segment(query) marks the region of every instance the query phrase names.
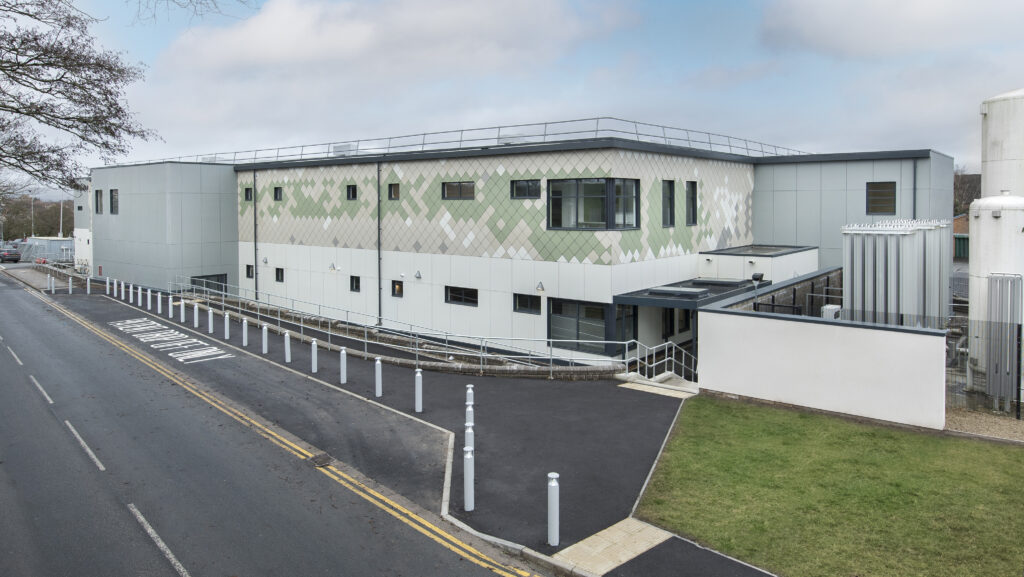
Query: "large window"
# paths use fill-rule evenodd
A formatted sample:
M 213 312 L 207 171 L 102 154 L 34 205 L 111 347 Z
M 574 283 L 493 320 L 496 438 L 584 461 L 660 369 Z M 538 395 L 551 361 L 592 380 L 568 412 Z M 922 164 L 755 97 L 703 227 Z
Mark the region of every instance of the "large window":
M 471 181 L 465 182 L 448 182 L 442 183 L 442 198 L 447 200 L 450 199 L 474 199 L 475 195 L 475 183 Z
M 663 227 L 667 228 L 675 226 L 675 204 L 674 181 L 666 180 L 662 182 L 662 207 Z
M 111 189 L 109 193 L 110 199 L 110 214 L 113 215 L 119 214 L 119 202 L 118 204 L 119 191 L 116 189 Z
M 866 183 L 866 214 L 871 215 L 896 215 L 896 181 L 890 181 L 888 182 L 870 182 Z
M 95 214 L 103 214 L 103 190 L 95 190 Z
M 639 181 L 634 179 L 591 178 L 581 179 L 548 180 L 548 229 L 626 229 L 638 227 Z
M 478 290 L 469 288 L 459 287 L 445 286 L 445 302 L 452 304 L 457 304 L 469 306 L 478 306 Z
M 513 308 L 514 312 L 539 315 L 541 314 L 541 297 L 536 295 L 513 293 Z
M 540 180 L 513 180 L 511 183 L 511 198 L 540 198 Z
M 698 214 L 697 183 L 694 181 L 686 181 L 686 226 L 693 226 L 697 224 Z
M 606 308 L 604 304 L 550 298 L 549 303 L 549 332 L 551 340 L 572 341 L 552 343 L 555 347 L 572 349 L 602 354 L 606 351 L 604 346 L 606 321 L 605 316 Z M 594 342 L 574 342 L 576 341 L 596 341 Z

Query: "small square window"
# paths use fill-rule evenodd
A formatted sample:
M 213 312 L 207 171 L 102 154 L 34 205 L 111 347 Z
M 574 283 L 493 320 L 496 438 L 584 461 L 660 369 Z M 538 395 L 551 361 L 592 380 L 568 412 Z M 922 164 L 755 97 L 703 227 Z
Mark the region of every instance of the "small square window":
M 400 187 L 399 183 L 388 183 L 388 200 L 399 200 L 400 196 Z
M 282 268 L 275 268 L 275 278 L 276 282 L 284 282 L 284 269 Z
M 357 200 L 357 185 L 351 184 L 346 186 L 346 196 L 347 200 Z
M 511 181 L 511 198 L 540 198 L 540 179 L 535 180 L 515 180 Z
M 250 187 L 245 187 L 244 190 L 244 201 L 245 201 L 249 202 L 253 200 L 253 189 Z
M 538 295 L 532 295 L 515 293 L 513 296 L 513 308 L 514 312 L 541 315 L 541 297 Z
M 890 181 L 888 182 L 870 182 L 866 183 L 866 215 L 896 215 L 896 181 Z
M 77 211 L 83 211 L 83 206 L 81 205 L 77 205 Z
M 674 181 L 666 180 L 662 182 L 662 206 L 663 228 L 675 227 L 675 206 Z
M 393 297 L 403 298 L 404 294 L 404 281 L 393 280 L 391 287 L 391 293 Z
M 119 214 L 119 191 L 116 189 L 111 189 L 109 194 L 110 198 L 110 214 L 113 215 Z
M 274 201 L 282 201 L 283 199 L 283 188 L 281 187 L 274 187 L 273 189 L 273 193 Z
M 686 226 L 693 226 L 697 224 L 698 216 L 697 211 L 698 207 L 697 202 L 697 183 L 694 181 L 686 181 Z
M 350 276 L 350 292 L 360 292 L 360 276 Z
M 246 266 L 246 278 L 254 278 L 254 265 L 248 264 Z

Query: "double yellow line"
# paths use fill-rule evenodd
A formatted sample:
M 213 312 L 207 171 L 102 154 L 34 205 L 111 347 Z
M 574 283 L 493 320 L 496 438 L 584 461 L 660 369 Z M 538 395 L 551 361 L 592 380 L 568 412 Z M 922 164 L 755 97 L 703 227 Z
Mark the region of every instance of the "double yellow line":
M 504 577 L 530 577 L 531 573 L 518 568 L 502 564 L 433 524 L 414 512 L 354 478 L 332 464 L 316 469 L 352 492 L 440 545 L 478 565 Z M 223 413 L 244 425 L 253 429 L 262 436 L 291 454 L 303 460 L 310 460 L 314 454 L 213 396 L 200 390 L 197 386 L 180 377 L 166 367 L 102 331 L 91 322 L 55 302 L 45 299 L 34 291 L 26 289 L 30 293 L 104 340 L 118 348 L 172 382 L 178 385 Z

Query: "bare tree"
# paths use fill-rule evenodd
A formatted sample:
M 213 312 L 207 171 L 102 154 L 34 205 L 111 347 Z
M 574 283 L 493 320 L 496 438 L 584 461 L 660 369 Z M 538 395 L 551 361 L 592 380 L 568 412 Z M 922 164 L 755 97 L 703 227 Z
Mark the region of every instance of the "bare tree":
M 252 5 L 252 0 L 229 0 L 225 2 L 221 0 L 125 0 L 129 4 L 135 4 L 137 10 L 136 15 L 138 19 L 143 20 L 155 18 L 161 12 L 168 13 L 172 11 L 184 11 L 191 12 L 192 16 L 201 17 L 211 14 L 222 14 L 224 5 L 229 4 L 247 6 Z
M 954 215 L 958 215 L 967 212 L 971 203 L 981 195 L 981 174 L 968 174 L 964 165 L 956 165 L 954 168 L 954 188 L 953 192 L 954 208 Z

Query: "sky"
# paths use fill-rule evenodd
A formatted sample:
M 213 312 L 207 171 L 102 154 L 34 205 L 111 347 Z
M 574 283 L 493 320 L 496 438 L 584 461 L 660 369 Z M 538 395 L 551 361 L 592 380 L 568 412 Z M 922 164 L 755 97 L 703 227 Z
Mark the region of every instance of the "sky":
M 158 9 L 141 20 L 136 11 L 140 0 L 79 0 L 75 4 L 99 20 L 92 30 L 99 44 L 146 66 L 145 80 L 129 88 L 125 98 L 143 125 L 156 131 L 161 139 L 133 144 L 131 161 L 479 127 L 607 116 L 729 135 L 818 153 L 930 148 L 952 156 L 971 173 L 980 170 L 980 102 L 989 97 L 1024 87 L 1024 36 L 1018 32 L 1024 20 L 1023 2 L 923 0 L 723 0 L 719 2 L 618 0 L 251 0 L 245 4 L 220 0 L 223 14 L 196 17 L 182 10 Z

